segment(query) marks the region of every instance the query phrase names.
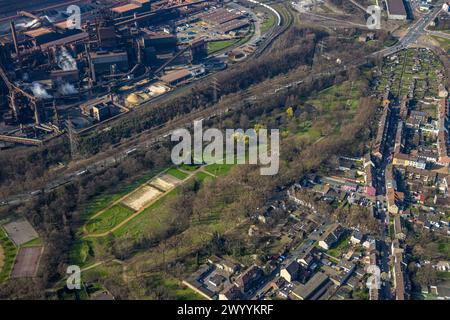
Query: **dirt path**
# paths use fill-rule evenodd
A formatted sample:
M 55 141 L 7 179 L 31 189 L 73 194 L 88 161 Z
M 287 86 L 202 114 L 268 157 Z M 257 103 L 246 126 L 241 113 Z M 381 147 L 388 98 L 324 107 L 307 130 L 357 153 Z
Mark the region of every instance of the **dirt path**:
M 204 169 L 204 167 L 202 167 L 201 166 L 200 171 L 211 176 L 215 178 L 217 178 L 217 175 L 214 174 Z

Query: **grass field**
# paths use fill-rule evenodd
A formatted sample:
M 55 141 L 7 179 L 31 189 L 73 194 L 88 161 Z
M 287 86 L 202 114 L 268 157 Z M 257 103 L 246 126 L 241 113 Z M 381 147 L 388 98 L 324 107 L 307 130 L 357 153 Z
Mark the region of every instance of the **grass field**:
M 167 171 L 166 173 L 178 179 L 183 180 L 187 178 L 188 176 L 189 175 L 175 168 L 172 168 L 168 170 Z
M 133 181 L 124 181 L 118 188 L 115 192 L 101 194 L 91 199 L 88 203 L 83 210 L 82 214 L 84 219 L 88 219 L 89 217 L 102 210 L 115 201 L 116 201 L 123 197 L 147 181 L 158 173 L 158 171 L 148 171 Z
M 86 226 L 87 231 L 90 233 L 101 233 L 106 232 L 113 228 L 119 224 L 134 213 L 134 211 L 119 204 L 114 206 L 107 210 L 97 217 L 90 220 Z
M 199 172 L 197 173 L 196 173 L 195 177 L 198 181 L 202 182 L 207 179 L 215 179 L 212 176 L 204 172 Z
M 196 170 L 201 166 L 193 164 L 189 165 L 187 164 L 183 164 L 179 167 L 183 170 L 186 171 L 194 171 Z
M 205 171 L 217 176 L 221 176 L 226 174 L 231 170 L 234 165 L 235 164 L 212 164 L 205 167 Z
M 261 33 L 263 34 L 267 32 L 275 23 L 275 16 L 272 14 L 268 14 L 264 20 L 264 21 L 261 26 Z
M 443 49 L 448 53 L 450 53 L 450 40 L 448 39 L 437 36 L 432 36 L 432 38 L 438 42 L 440 47 Z
M 321 137 L 321 133 L 318 129 L 314 128 L 312 128 L 312 124 L 311 121 L 304 121 L 299 124 L 298 133 L 295 133 L 300 136 L 304 136 L 308 137 L 313 140 L 316 140 Z
M 167 226 L 164 219 L 168 218 L 167 215 L 167 210 L 164 210 L 164 205 L 167 204 L 166 201 L 178 193 L 179 189 L 176 188 L 159 199 L 152 204 L 144 210 L 137 216 L 132 220 L 125 225 L 118 229 L 113 232 L 116 237 L 127 236 L 131 237 L 136 238 L 141 235 L 155 236 L 161 232 L 165 231 Z
M 181 300 L 204 300 L 204 298 L 195 292 L 191 289 L 182 285 L 179 280 L 157 273 L 151 275 L 146 278 L 147 282 L 154 288 L 159 287 L 157 286 L 162 286 L 166 289 L 170 299 Z
M 41 238 L 38 238 L 34 239 L 20 246 L 23 247 L 33 247 L 42 246 L 43 244 L 42 240 Z
M 237 40 L 223 40 L 225 41 L 208 42 L 207 46 L 208 54 L 212 54 L 219 51 L 231 46 L 237 43 Z
M 438 248 L 439 252 L 446 256 L 450 256 L 450 242 L 441 240 L 443 241 L 441 241 L 438 242 Z
M 70 258 L 71 262 L 80 266 L 85 266 L 88 262 L 90 257 L 91 259 L 92 255 L 92 251 L 91 242 L 90 240 L 82 240 L 78 239 L 72 248 L 71 252 L 70 253 Z
M 346 81 L 340 84 L 332 86 L 319 92 L 317 96 L 307 101 L 307 103 L 323 109 L 333 109 L 339 106 L 347 106 L 349 110 L 356 110 L 359 104 L 361 81 L 355 81 L 352 85 L 352 81 Z
M 17 253 L 17 249 L 14 244 L 7 236 L 3 229 L 0 228 L 0 245 L 3 249 L 3 258 L 4 256 L 3 266 L 0 271 L 0 283 L 1 283 L 8 279 L 11 273 Z

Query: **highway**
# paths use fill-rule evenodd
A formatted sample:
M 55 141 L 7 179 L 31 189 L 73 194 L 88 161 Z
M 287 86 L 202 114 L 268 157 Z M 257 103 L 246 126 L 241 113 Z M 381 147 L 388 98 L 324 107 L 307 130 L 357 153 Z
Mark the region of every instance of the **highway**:
M 125 142 L 126 150 L 122 145 L 114 150 L 108 150 L 115 153 L 93 163 L 78 171 L 65 174 L 49 183 L 45 187 L 27 192 L 14 195 L 8 197 L 0 200 L 0 206 L 5 205 L 15 205 L 27 201 L 43 192 L 45 193 L 53 191 L 54 189 L 74 181 L 84 175 L 97 173 L 105 169 L 118 163 L 130 155 L 126 152 L 132 149 L 140 150 L 149 148 L 155 144 L 167 138 L 174 129 L 190 126 L 194 120 L 201 119 L 209 119 L 229 112 L 239 107 L 244 103 L 253 101 L 257 99 L 266 99 L 271 96 L 278 94 L 280 91 L 289 89 L 299 85 L 307 79 L 298 79 L 296 80 L 267 92 L 261 96 L 251 95 L 251 92 L 246 92 L 240 104 L 233 106 L 222 107 L 220 108 L 216 105 L 210 108 L 193 112 L 181 118 L 164 125 L 153 128 L 148 131 L 138 135 L 129 141 Z M 384 57 L 404 49 L 408 45 L 416 41 L 419 36 L 426 32 L 423 28 L 431 21 L 429 17 L 434 17 L 440 10 L 435 10 L 418 21 L 412 26 L 408 30 L 404 37 L 399 40 L 393 47 L 387 48 L 373 53 L 368 57 L 382 54 Z M 312 78 L 334 74 L 347 69 L 346 65 L 342 66 L 336 67 L 322 73 L 308 76 Z M 178 94 L 182 91 L 188 90 L 190 86 L 184 86 L 169 95 Z M 359 65 L 365 63 L 365 58 L 364 61 L 353 61 L 352 65 Z M 144 141 L 136 141 L 148 134 Z M 167 95 L 160 98 L 167 98 Z

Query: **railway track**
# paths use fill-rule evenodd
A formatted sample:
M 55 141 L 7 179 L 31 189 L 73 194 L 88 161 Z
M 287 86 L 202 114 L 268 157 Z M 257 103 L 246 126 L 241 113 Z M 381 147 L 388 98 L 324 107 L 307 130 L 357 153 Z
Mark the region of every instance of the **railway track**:
M 263 54 L 266 50 L 275 40 L 292 26 L 294 20 L 291 11 L 284 6 L 285 10 L 284 14 L 280 13 L 281 19 L 281 26 L 276 25 L 269 31 L 266 39 L 258 48 L 254 53 L 253 58 L 257 58 Z

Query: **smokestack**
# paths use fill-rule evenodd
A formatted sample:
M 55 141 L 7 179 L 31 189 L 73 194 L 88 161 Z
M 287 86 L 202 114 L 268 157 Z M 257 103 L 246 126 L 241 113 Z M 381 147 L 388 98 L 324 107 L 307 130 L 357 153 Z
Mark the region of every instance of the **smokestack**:
M 91 59 L 90 54 L 88 47 L 88 44 L 85 44 L 85 52 L 87 59 L 90 75 L 90 77 L 93 83 L 97 82 L 96 81 L 94 66 Z
M 16 30 L 14 21 L 12 19 L 10 22 L 11 31 L 14 45 L 17 56 L 19 57 L 19 55 L 20 55 L 18 46 Z
M 40 103 L 36 102 L 34 104 L 34 109 L 35 121 L 36 125 L 39 125 L 41 121 L 40 120 L 40 116 L 38 106 L 38 104 Z

